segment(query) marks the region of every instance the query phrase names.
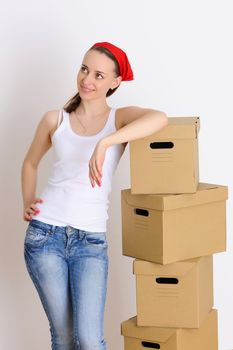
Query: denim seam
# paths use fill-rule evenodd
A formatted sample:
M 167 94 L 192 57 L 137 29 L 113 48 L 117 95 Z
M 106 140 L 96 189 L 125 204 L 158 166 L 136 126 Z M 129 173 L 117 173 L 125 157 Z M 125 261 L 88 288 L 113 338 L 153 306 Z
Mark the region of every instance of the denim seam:
M 54 327 L 51 319 L 49 315 L 48 309 L 46 303 L 41 296 L 41 294 L 43 294 L 39 284 L 38 285 L 36 277 L 33 274 L 29 264 L 29 260 L 28 262 L 25 255 L 25 257 L 26 265 L 28 269 L 28 271 L 37 288 L 39 292 L 39 297 L 43 305 L 49 321 L 51 326 L 51 330 L 52 336 L 53 338 L 53 327 Z
M 75 319 L 77 316 L 77 310 L 76 303 L 74 302 L 72 303 L 73 309 L 73 328 L 75 344 L 76 345 L 78 346 L 78 350 L 80 350 L 80 344 L 78 338 L 78 330 L 76 324 Z M 71 290 L 72 296 L 73 301 L 76 298 L 74 297 L 75 293 L 74 286 L 72 278 L 69 277 Z M 69 275 L 71 272 L 69 269 L 69 271 Z

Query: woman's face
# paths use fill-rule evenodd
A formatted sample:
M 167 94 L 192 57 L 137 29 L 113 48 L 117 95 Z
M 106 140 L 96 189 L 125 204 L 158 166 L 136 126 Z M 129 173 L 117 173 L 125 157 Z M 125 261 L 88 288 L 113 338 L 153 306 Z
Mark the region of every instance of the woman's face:
M 85 100 L 89 100 L 94 99 L 106 97 L 107 92 L 110 88 L 112 89 L 118 86 L 121 81 L 121 77 L 115 77 L 115 72 L 114 70 L 115 66 L 113 61 L 108 57 L 104 54 L 94 50 L 89 50 L 85 55 L 81 66 L 77 76 L 77 85 L 80 97 Z

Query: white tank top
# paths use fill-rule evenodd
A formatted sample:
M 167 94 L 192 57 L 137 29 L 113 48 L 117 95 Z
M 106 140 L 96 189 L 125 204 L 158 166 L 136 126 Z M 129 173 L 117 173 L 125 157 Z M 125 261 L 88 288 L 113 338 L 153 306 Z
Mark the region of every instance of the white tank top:
M 107 148 L 102 169 L 102 186 L 99 187 L 95 182 L 95 187 L 92 187 L 89 177 L 89 162 L 97 142 L 104 137 L 112 133 L 116 132 L 115 121 L 116 108 L 111 108 L 107 121 L 101 131 L 97 134 L 90 136 L 85 136 L 79 135 L 72 130 L 68 113 L 62 108 L 63 120 L 54 133 L 52 137 L 53 153 L 53 160 L 52 169 L 46 185 L 39 197 L 43 199 L 43 203 L 37 203 L 37 207 L 41 212 L 37 215 L 32 216 L 33 219 L 42 221 L 49 224 L 60 226 L 70 225 L 70 226 L 92 232 L 106 232 L 106 222 L 108 218 L 108 212 L 109 201 L 108 196 L 111 190 L 111 184 L 113 175 L 124 150 L 123 144 L 115 144 Z

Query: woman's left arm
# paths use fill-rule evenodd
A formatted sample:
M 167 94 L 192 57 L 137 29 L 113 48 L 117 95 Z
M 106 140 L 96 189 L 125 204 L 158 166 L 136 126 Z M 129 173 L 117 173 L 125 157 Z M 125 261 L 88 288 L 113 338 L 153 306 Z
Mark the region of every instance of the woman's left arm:
M 114 144 L 124 143 L 144 137 L 148 136 L 155 133 L 167 125 L 168 119 L 164 112 L 152 109 L 146 109 L 138 107 L 126 107 L 119 110 L 119 118 L 121 123 L 121 127 L 115 132 L 102 139 L 101 143 L 108 147 Z
M 105 156 L 106 149 L 110 146 L 115 144 L 126 143 L 130 141 L 145 137 L 155 133 L 164 127 L 168 124 L 168 117 L 164 112 L 152 109 L 146 109 L 138 107 L 125 107 L 117 110 L 117 111 L 120 122 L 121 127 L 115 132 L 105 137 L 98 142 L 89 163 L 89 175 L 92 186 L 94 187 L 94 181 L 101 187 L 102 168 Z

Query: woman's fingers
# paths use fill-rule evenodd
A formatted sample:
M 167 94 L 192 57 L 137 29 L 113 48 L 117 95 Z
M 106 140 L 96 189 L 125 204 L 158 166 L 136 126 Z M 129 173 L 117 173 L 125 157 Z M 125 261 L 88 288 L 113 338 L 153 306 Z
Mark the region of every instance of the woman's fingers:
M 36 202 L 42 203 L 43 201 L 44 200 L 40 198 L 36 198 L 34 202 L 34 203 L 38 203 Z
M 31 204 L 29 210 L 30 208 L 30 213 L 36 214 L 35 215 L 39 213 L 40 211 L 36 206 L 35 204 Z
M 27 213 L 25 211 L 23 217 L 24 221 L 30 221 L 31 220 L 31 216 Z
M 91 171 L 91 169 L 89 169 L 89 176 L 92 187 L 96 186 L 95 185 L 95 183 L 94 183 Z
M 28 208 L 26 208 L 24 212 L 24 213 L 23 217 L 25 221 L 30 221 L 32 218 L 30 213 L 30 209 Z
M 100 165 L 97 163 L 97 160 L 95 160 L 95 167 L 99 177 L 100 182 L 101 181 L 102 173 Z
M 41 203 L 44 201 L 40 198 L 36 198 L 32 204 L 30 206 L 34 211 L 36 214 L 40 212 L 41 211 L 37 208 L 36 203 Z
M 95 159 L 95 161 L 93 163 L 93 167 L 95 174 L 95 176 L 98 182 L 101 183 L 101 179 L 102 175 L 100 168 L 97 162 L 97 159 Z
M 105 151 L 106 151 L 105 147 L 103 148 L 99 142 L 98 142 L 95 149 L 89 162 L 89 174 L 90 180 L 93 187 L 93 181 L 95 184 L 95 182 L 100 186 L 101 186 L 102 170 L 102 166 L 104 161 Z
M 29 204 L 31 205 L 25 209 L 24 214 L 24 220 L 28 221 L 32 219 L 32 215 L 36 215 L 41 211 L 37 208 L 36 203 L 41 203 L 44 201 L 40 198 L 36 198 L 33 203 Z
M 98 173 L 94 163 L 93 162 L 89 164 L 90 176 L 91 180 L 94 180 L 90 182 L 94 183 L 92 182 L 95 181 L 99 186 L 101 185 L 101 181 L 99 179 Z
M 91 183 L 92 187 L 96 186 L 95 185 L 93 172 L 91 166 L 91 162 L 89 162 L 89 176 Z

